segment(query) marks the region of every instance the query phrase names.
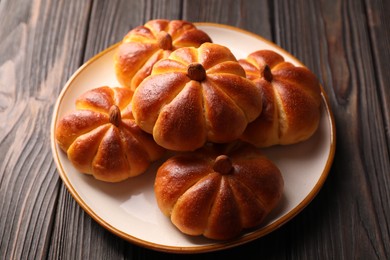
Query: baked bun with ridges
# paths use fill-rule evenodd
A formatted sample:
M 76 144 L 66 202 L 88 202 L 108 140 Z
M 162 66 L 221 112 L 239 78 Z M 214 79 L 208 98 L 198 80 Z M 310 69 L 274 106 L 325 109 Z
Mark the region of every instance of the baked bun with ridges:
M 168 59 L 161 60 L 154 65 L 152 74 L 143 81 L 135 91 L 132 102 L 134 116 L 137 123 L 144 131 L 151 133 L 158 144 L 168 149 L 179 151 L 190 151 L 202 147 L 207 141 L 219 143 L 226 143 L 238 139 L 242 134 L 248 123 L 257 118 L 261 111 L 262 107 L 261 103 L 262 99 L 261 94 L 252 81 L 246 78 L 245 72 L 229 49 L 223 46 L 212 43 L 204 43 L 199 48 L 189 47 L 184 47 L 173 52 Z
M 168 57 L 171 52 L 179 48 L 189 46 L 194 47 L 198 47 L 205 42 L 211 42 L 210 38 L 204 31 L 197 29 L 195 25 L 187 21 L 181 20 L 169 20 L 159 19 L 149 21 L 145 24 L 132 29 L 123 39 L 119 46 L 115 56 L 115 69 L 117 78 L 121 85 L 129 88 L 133 90 L 139 85 L 142 80 L 150 74 L 154 63 L 163 58 Z
M 60 148 L 67 153 L 68 158 L 77 170 L 84 173 L 93 175 L 96 179 L 108 182 L 118 182 L 138 175 L 144 172 L 152 162 L 160 158 L 166 150 L 156 144 L 151 136 L 140 129 L 135 123 L 132 115 L 130 102 L 131 102 L 133 92 L 129 89 L 123 88 L 112 88 L 105 86 L 90 90 L 81 95 L 76 101 L 76 110 L 68 113 L 61 118 L 58 122 L 55 131 L 56 140 Z
M 257 227 L 263 222 L 265 217 L 276 207 L 281 200 L 284 188 L 284 181 L 280 171 L 274 163 L 263 155 L 258 149 L 251 145 L 245 143 L 232 149 L 216 150 L 206 146 L 197 151 L 180 154 L 172 157 L 159 167 L 156 177 L 154 187 L 157 203 L 162 213 L 170 218 L 172 223 L 183 233 L 194 236 L 202 235 L 210 239 L 223 240 L 235 238 L 241 234 L 244 230 Z
M 244 141 L 249 142 L 259 147 L 268 147 L 274 145 L 285 145 L 297 143 L 305 140 L 312 136 L 318 127 L 321 114 L 321 88 L 318 80 L 314 74 L 308 69 L 304 67 L 298 67 L 284 60 L 282 56 L 275 52 L 270 50 L 262 50 L 251 53 L 246 59 L 238 60 L 246 72 L 247 78 L 253 81 L 257 87 L 261 89 L 263 97 L 263 107 L 261 115 L 253 122 L 249 124 L 242 137 Z

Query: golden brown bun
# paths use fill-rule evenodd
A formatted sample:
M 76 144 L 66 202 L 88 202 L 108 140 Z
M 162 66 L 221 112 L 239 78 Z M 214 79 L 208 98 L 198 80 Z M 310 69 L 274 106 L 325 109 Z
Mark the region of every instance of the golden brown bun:
M 211 42 L 210 37 L 204 32 L 196 28 L 196 26 L 189 22 L 181 20 L 151 20 L 144 25 L 135 28 L 128 33 L 123 39 L 119 47 L 115 57 L 115 69 L 118 80 L 122 86 L 128 87 L 134 91 L 144 78 L 150 75 L 154 63 L 163 58 L 168 57 L 171 52 L 179 48 L 187 46 L 198 47 L 205 42 Z
M 158 205 L 163 214 L 169 217 L 174 225 L 183 233 L 194 236 L 202 235 L 208 238 L 219 240 L 231 239 L 239 235 L 245 229 L 258 227 L 273 208 L 278 204 L 282 197 L 284 186 L 283 178 L 278 168 L 257 149 L 253 146 L 245 144 L 243 146 L 236 148 L 231 151 L 220 152 L 204 148 L 198 151 L 174 156 L 167 160 L 158 170 L 155 181 L 155 194 Z
M 321 114 L 321 92 L 320 85 L 315 75 L 305 67 L 297 67 L 288 62 L 286 62 L 282 56 L 273 51 L 267 50 L 261 50 L 251 54 L 245 59 L 239 60 L 239 62 L 245 70 L 248 78 L 252 80 L 261 90 L 263 95 L 263 107 L 261 115 L 253 122 L 249 124 L 246 130 L 242 136 L 242 139 L 259 147 L 266 147 L 279 144 L 284 145 L 291 144 L 306 140 L 315 132 L 318 127 Z
M 143 81 L 135 91 L 132 103 L 134 116 L 137 123 L 145 132 L 152 133 L 158 144 L 168 149 L 179 151 L 188 151 L 197 149 L 204 145 L 206 141 L 221 143 L 233 141 L 240 137 L 249 122 L 253 121 L 261 113 L 261 94 L 252 81 L 246 79 L 244 70 L 239 64 L 229 49 L 223 46 L 211 43 L 204 43 L 199 48 L 189 47 L 184 47 L 173 52 L 168 59 L 164 59 L 155 64 L 151 75 Z
M 62 150 L 66 152 L 69 159 L 78 171 L 84 173 L 91 174 L 97 179 L 108 182 L 118 182 L 140 174 L 145 171 L 152 161 L 156 160 L 162 156 L 164 149 L 157 145 L 153 140 L 152 136 L 142 131 L 135 123 L 132 115 L 130 102 L 132 98 L 132 91 L 124 88 L 117 88 L 101 87 L 86 92 L 77 99 L 76 104 L 76 110 L 67 114 L 60 119 L 57 125 L 55 134 L 57 142 Z

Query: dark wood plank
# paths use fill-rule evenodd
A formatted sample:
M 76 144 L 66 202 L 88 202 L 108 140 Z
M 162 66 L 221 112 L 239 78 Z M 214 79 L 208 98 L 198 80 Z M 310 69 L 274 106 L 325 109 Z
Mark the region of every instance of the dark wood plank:
M 272 33 L 271 31 L 273 26 L 270 24 L 272 12 L 271 13 L 272 1 L 269 4 L 268 1 L 245 1 L 223 0 L 215 0 L 211 1 L 207 0 L 195 1 L 185 0 L 183 6 L 183 19 L 194 22 L 205 22 L 226 24 L 244 29 L 257 34 L 269 40 L 272 40 Z
M 389 46 L 390 42 L 390 22 L 387 15 L 390 13 L 390 2 L 388 1 L 372 0 L 374 1 L 365 1 L 365 13 L 367 18 L 373 57 L 374 67 L 375 65 L 376 84 L 379 88 L 381 94 L 379 99 L 384 118 L 385 127 L 388 151 L 390 154 L 390 89 L 388 85 L 390 81 L 390 74 L 386 71 L 390 66 L 390 50 Z
M 373 62 L 375 70 L 377 93 L 377 107 L 373 113 L 376 120 L 383 121 L 383 125 L 379 125 L 385 132 L 385 136 L 381 136 L 377 140 L 373 139 L 372 141 L 379 142 L 382 149 L 377 150 L 372 156 L 374 160 L 374 164 L 369 165 L 369 169 L 376 169 L 373 172 L 375 182 L 372 190 L 377 190 L 373 199 L 373 206 L 381 211 L 378 215 L 378 222 L 381 223 L 379 234 L 383 240 L 383 250 L 388 259 L 390 256 L 390 222 L 389 218 L 390 214 L 390 180 L 389 175 L 390 169 L 389 165 L 390 155 L 390 87 L 389 89 L 390 75 L 387 70 L 390 66 L 390 22 L 388 15 L 390 12 L 390 1 L 366 1 L 365 5 L 366 9 L 366 13 L 368 20 L 368 26 L 371 38 Z M 370 133 L 371 128 L 365 130 Z M 387 152 L 384 146 L 387 144 Z
M 56 210 L 59 188 L 61 184 L 51 154 L 49 136 L 53 105 L 63 85 L 67 79 L 80 64 L 85 38 L 84 38 L 89 6 L 88 2 L 70 1 L 57 2 L 51 1 L 13 1 L 1 0 L 0 5 L 1 34 L 0 47 L 0 151 L 0 259 L 34 259 L 45 258 L 51 241 L 51 231 Z M 65 8 L 69 12 L 62 12 Z

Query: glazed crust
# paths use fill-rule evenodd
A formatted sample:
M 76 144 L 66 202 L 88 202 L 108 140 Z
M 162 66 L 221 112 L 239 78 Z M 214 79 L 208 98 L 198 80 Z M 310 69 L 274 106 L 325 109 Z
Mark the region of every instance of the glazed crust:
M 108 182 L 118 182 L 142 173 L 147 169 L 151 162 L 161 157 L 165 150 L 157 145 L 151 136 L 140 129 L 135 123 L 132 115 L 130 103 L 132 97 L 132 93 L 129 89 L 121 88 L 100 87 L 86 92 L 76 100 L 76 110 L 65 115 L 58 121 L 55 134 L 57 143 L 64 152 L 66 152 L 69 159 L 78 171 L 92 175 L 97 179 Z M 118 107 L 120 115 L 114 125 L 110 116 L 110 108 L 114 105 Z
M 156 20 L 152 20 L 143 25 L 132 29 L 123 39 L 117 50 L 115 57 L 115 69 L 118 80 L 122 86 L 127 87 L 133 90 L 141 83 L 143 79 L 150 75 L 153 65 L 159 60 L 168 57 L 171 52 L 179 48 L 189 46 L 198 47 L 205 42 L 211 42 L 210 37 L 204 32 L 196 28 L 196 26 L 189 22 L 181 20 L 172 20 L 172 21 L 161 19 Z
M 206 141 L 221 143 L 233 141 L 240 137 L 249 122 L 253 121 L 260 113 L 262 108 L 261 101 L 261 93 L 251 80 L 246 79 L 246 74 L 229 49 L 223 46 L 211 43 L 204 43 L 199 48 L 185 47 L 173 52 L 168 59 L 164 59 L 155 64 L 151 76 L 144 80 L 136 90 L 132 101 L 134 116 L 137 123 L 144 131 L 151 133 L 158 144 L 168 149 L 179 151 L 188 151 L 197 149 L 204 145 Z M 194 80 L 189 77 L 189 66 L 200 64 L 204 71 L 203 80 Z
M 266 147 L 279 144 L 284 145 L 296 143 L 306 140 L 314 134 L 318 127 L 321 114 L 321 91 L 319 82 L 315 75 L 309 70 L 303 67 L 297 67 L 290 63 L 285 61 L 283 57 L 275 52 L 270 50 L 262 50 L 250 54 L 246 59 L 239 60 L 239 62 L 246 72 L 247 78 L 253 81 L 257 87 L 261 89 L 263 97 L 263 107 L 261 115 L 253 122 L 249 124 L 242 137 L 242 139 L 259 147 Z M 267 65 L 270 70 L 270 74 L 264 73 Z
M 246 144 L 231 151 L 225 151 L 226 156 L 231 159 L 231 169 L 228 174 L 222 173 L 215 169 L 215 164 L 220 152 L 204 148 L 195 152 L 191 152 L 175 156 L 167 160 L 158 170 L 154 185 L 156 200 L 161 211 L 170 218 L 173 224 L 183 233 L 195 236 L 202 235 L 208 238 L 220 240 L 230 239 L 239 235 L 244 229 L 253 228 L 259 226 L 267 215 L 274 209 L 281 199 L 284 187 L 283 178 L 278 168 L 257 149 L 250 145 Z

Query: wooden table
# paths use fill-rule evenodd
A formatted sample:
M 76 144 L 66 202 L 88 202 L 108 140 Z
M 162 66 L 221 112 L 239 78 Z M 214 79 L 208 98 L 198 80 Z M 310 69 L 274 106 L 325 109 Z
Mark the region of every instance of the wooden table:
M 228 257 L 254 259 L 390 259 L 390 72 L 390 1 L 380 0 L 313 1 L 309 0 L 291 1 L 247 1 L 219 0 L 195 1 L 155 0 L 139 1 L 69 0 L 65 1 L 35 0 L 0 0 L 0 229 L 0 259 L 152 259 L 163 257 L 174 259 L 198 259 L 200 255 L 184 255 L 159 252 L 134 245 L 108 232 L 83 211 L 70 194 L 59 177 L 50 149 L 50 124 L 55 101 L 68 78 L 88 59 L 121 39 L 128 30 L 154 18 L 183 19 L 194 22 L 213 22 L 235 26 L 257 34 L 274 42 L 298 58 L 317 75 L 329 97 L 336 124 L 337 146 L 333 165 L 324 186 L 314 200 L 296 217 L 269 235 L 243 245 L 226 250 L 202 254 L 202 258 Z

